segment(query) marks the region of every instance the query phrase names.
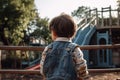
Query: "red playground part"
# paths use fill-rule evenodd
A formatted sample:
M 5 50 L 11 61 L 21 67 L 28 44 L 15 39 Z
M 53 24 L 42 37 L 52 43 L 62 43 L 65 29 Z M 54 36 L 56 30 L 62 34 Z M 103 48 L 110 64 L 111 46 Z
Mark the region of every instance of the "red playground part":
M 40 64 L 36 64 L 36 65 L 25 68 L 28 70 L 35 70 L 40 69 Z

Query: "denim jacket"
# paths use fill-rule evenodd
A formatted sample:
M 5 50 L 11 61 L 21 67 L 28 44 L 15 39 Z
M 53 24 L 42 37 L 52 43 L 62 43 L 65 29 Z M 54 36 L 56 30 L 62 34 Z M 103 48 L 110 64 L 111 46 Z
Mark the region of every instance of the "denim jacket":
M 74 61 L 76 65 L 76 70 L 78 79 L 81 80 L 85 78 L 88 74 L 87 66 L 86 61 L 83 57 L 83 53 L 80 49 L 80 48 L 77 47 L 77 49 L 76 47 L 73 53 L 73 57 L 72 55 Z M 46 57 L 46 52 L 48 49 L 48 45 L 44 50 L 42 54 L 42 57 L 40 63 L 40 72 L 43 76 L 44 75 L 43 72 L 43 67 L 44 61 Z M 54 41 L 63 41 L 70 42 L 72 41 L 68 38 L 63 37 L 59 37 Z

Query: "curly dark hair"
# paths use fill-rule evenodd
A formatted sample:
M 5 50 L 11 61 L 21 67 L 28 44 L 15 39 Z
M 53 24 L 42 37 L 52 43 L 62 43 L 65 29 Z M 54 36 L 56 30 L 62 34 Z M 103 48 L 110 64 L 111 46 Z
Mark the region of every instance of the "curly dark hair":
M 77 26 L 73 19 L 70 15 L 63 13 L 62 14 L 52 19 L 49 25 L 50 32 L 52 29 L 56 34 L 58 37 L 69 37 L 67 38 L 73 37 L 76 31 Z

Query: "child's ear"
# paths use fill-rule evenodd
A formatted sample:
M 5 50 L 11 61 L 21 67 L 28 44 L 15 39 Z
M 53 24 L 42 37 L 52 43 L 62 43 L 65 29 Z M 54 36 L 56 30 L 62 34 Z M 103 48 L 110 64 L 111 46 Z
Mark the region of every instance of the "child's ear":
M 52 31 L 52 34 L 55 36 L 57 36 L 55 31 Z
M 57 33 L 56 35 L 55 31 L 51 31 L 52 36 L 52 40 L 55 40 L 57 37 Z

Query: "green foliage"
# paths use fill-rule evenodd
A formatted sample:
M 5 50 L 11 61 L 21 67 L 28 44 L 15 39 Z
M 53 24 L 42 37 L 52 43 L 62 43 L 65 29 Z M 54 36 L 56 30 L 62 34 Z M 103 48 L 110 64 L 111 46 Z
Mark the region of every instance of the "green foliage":
M 23 39 L 24 35 L 23 31 L 27 29 L 28 25 L 30 22 L 31 21 L 36 17 L 36 11 L 35 7 L 34 0 L 0 0 L 0 39 L 4 44 L 5 45 L 18 45 L 21 40 L 22 42 L 22 37 Z
M 120 8 L 120 0 L 117 0 L 117 4 L 119 10 Z
M 30 34 L 30 35 L 38 38 L 42 38 L 47 42 L 45 43 L 50 43 L 51 41 L 50 32 L 48 28 L 48 23 L 49 19 L 47 18 L 38 18 L 36 21 L 36 27 L 38 27 L 34 30 L 35 31 Z
M 89 14 L 87 13 L 86 13 L 90 8 L 89 7 L 81 6 L 82 7 L 78 7 L 78 9 L 73 11 L 71 14 L 72 14 L 72 16 L 77 18 L 80 19 L 86 16 L 87 15 Z

